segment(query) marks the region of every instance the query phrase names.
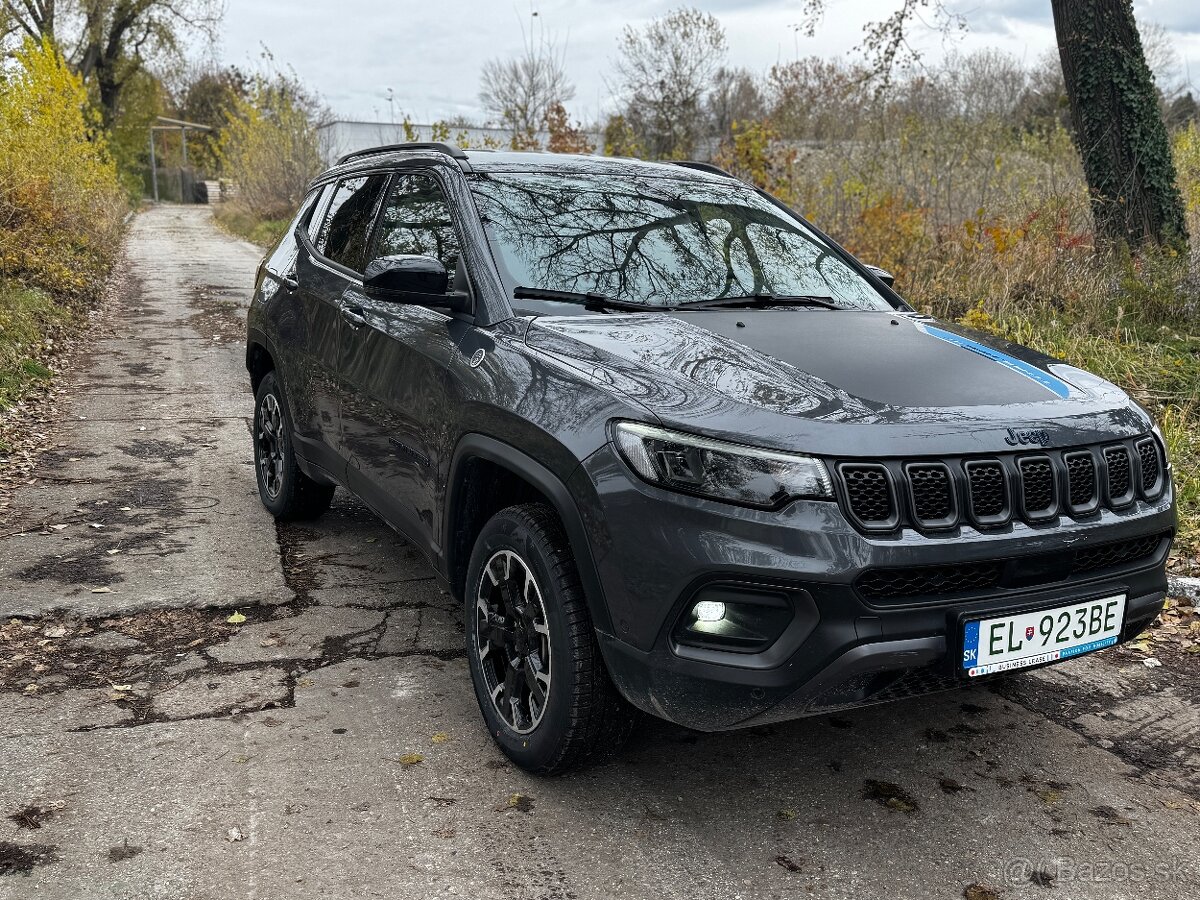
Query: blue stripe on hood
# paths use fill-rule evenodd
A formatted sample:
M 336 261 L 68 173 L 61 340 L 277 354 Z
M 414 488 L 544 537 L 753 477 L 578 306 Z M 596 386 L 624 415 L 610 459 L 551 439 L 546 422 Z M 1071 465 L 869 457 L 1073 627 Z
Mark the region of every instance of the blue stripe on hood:
M 993 348 L 948 331 L 923 323 L 917 322 L 916 327 L 926 334 L 980 355 L 1036 382 L 1060 398 L 1065 399 L 1071 396 L 1072 390 L 1067 383 L 1036 367 L 999 351 Z

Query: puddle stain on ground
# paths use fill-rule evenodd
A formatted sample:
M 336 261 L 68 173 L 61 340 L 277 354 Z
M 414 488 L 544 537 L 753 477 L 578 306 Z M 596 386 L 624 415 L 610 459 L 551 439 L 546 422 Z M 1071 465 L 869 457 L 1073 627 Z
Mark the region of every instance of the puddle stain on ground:
M 57 846 L 39 844 L 19 845 L 8 842 L 0 842 L 0 876 L 18 875 L 27 876 L 37 867 L 58 861 Z

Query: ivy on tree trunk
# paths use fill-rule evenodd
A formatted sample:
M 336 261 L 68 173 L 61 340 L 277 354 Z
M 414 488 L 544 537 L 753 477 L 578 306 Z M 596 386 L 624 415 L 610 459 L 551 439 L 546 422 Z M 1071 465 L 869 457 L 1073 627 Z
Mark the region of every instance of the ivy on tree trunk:
M 1085 176 L 1090 192 L 1097 236 L 1100 240 L 1125 241 L 1132 247 L 1150 242 L 1183 248 L 1187 239 L 1184 209 L 1158 98 L 1134 19 L 1131 0 L 1051 0 L 1063 73 Z

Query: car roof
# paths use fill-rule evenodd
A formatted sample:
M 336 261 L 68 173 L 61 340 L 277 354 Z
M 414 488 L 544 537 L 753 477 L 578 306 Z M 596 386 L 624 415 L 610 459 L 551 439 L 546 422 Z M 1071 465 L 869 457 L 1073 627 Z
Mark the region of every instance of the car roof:
M 533 173 L 655 177 L 721 183 L 736 181 L 733 176 L 710 164 L 690 161 L 650 162 L 631 158 L 542 152 L 476 149 L 463 150 L 451 144 L 413 143 L 368 149 L 344 156 L 317 180 L 324 181 L 335 173 L 340 174 L 367 168 L 375 169 L 414 159 L 425 159 L 446 164 L 456 164 L 469 173 Z

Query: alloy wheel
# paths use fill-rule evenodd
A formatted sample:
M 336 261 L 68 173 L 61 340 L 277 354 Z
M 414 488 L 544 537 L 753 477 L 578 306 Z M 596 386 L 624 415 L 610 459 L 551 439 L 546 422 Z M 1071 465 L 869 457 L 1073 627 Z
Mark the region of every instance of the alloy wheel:
M 500 550 L 493 554 L 484 567 L 477 590 L 475 624 L 479 660 L 487 691 L 498 714 L 514 731 L 523 734 L 533 731 L 544 716 L 551 687 L 551 658 L 549 630 L 541 591 L 528 563 L 512 550 Z
M 275 395 L 267 392 L 259 405 L 256 439 L 257 451 L 257 461 L 264 490 L 271 499 L 277 498 L 281 490 L 284 468 L 284 454 L 282 416 L 280 405 Z

